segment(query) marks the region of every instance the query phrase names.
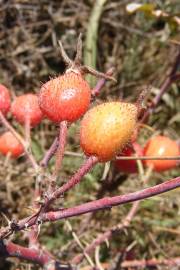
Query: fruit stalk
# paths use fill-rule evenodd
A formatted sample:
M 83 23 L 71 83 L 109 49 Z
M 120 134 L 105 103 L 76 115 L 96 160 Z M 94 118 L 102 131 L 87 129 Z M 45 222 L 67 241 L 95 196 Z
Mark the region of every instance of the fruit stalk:
M 70 180 L 55 191 L 52 193 L 46 203 L 45 208 L 50 205 L 53 201 L 60 197 L 61 195 L 69 190 L 82 181 L 83 177 L 97 164 L 98 160 L 98 158 L 93 156 L 90 156 L 85 162 L 78 170 L 70 179 Z
M 50 205 L 54 201 L 61 196 L 61 195 L 69 190 L 82 181 L 84 175 L 86 175 L 94 166 L 98 161 L 98 158 L 94 157 L 95 156 L 90 156 L 85 162 L 78 170 L 70 179 L 70 180 L 59 188 L 54 191 L 54 177 L 52 177 L 51 184 L 51 185 L 48 190 L 47 194 L 45 198 L 45 202 L 42 208 L 38 213 L 37 211 L 36 220 L 37 218 L 40 222 L 42 219 L 43 214 L 47 212 Z
M 100 91 L 103 87 L 105 84 L 107 80 L 104 78 L 100 79 L 99 79 L 97 83 L 94 88 L 93 88 L 91 92 L 92 96 L 98 96 L 100 92 Z M 106 73 L 106 75 L 112 76 L 113 74 L 114 68 L 110 68 Z
M 56 137 L 53 142 L 52 144 L 45 154 L 41 162 L 40 163 L 41 166 L 43 167 L 47 167 L 49 162 L 57 150 L 59 144 L 58 137 Z
M 61 167 L 62 160 L 64 156 L 65 147 L 66 143 L 67 133 L 68 128 L 67 125 L 67 121 L 62 121 L 60 124 L 59 136 L 58 141 L 58 146 L 57 150 L 56 155 L 55 170 L 54 175 L 56 178 L 58 175 L 58 173 Z
M 9 122 L 8 122 L 4 116 L 0 110 L 0 119 L 4 126 L 16 137 L 19 142 L 23 145 L 24 149 L 25 152 L 30 161 L 32 166 L 37 173 L 39 167 L 34 157 L 28 150 L 28 149 L 27 145 L 25 141 L 17 131 L 16 133 L 16 131 Z

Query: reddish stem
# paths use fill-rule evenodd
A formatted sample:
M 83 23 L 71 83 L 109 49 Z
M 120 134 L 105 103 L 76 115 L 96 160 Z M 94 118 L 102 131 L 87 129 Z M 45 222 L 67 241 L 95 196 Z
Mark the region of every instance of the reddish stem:
M 57 150 L 59 144 L 58 137 L 56 137 L 53 142 L 52 144 L 45 154 L 45 155 L 40 163 L 41 166 L 43 167 L 47 167 L 49 162 Z
M 108 197 L 90 202 L 77 206 L 71 208 L 63 209 L 55 211 L 50 211 L 42 215 L 42 222 L 54 221 L 62 219 L 76 216 L 103 209 L 109 209 L 114 206 L 120 205 L 152 197 L 156 195 L 161 194 L 180 187 L 180 177 L 172 179 L 161 184 L 151 187 L 135 192 L 123 195 L 112 197 Z M 34 225 L 37 219 L 36 215 L 20 220 L 16 225 L 15 229 L 7 227 L 1 230 L 0 235 L 1 240 L 9 235 L 14 231 L 19 231 Z
M 22 145 L 24 148 L 24 150 L 31 163 L 33 168 L 34 168 L 35 171 L 38 171 L 39 167 L 34 157 L 28 150 L 28 148 L 26 142 L 21 136 L 13 127 L 7 120 L 4 116 L 0 110 L 0 119 L 3 124 L 16 138 Z
M 53 221 L 58 220 L 64 218 L 71 217 L 91 212 L 103 209 L 109 209 L 115 206 L 131 202 L 148 198 L 177 188 L 180 187 L 180 177 L 178 177 L 171 180 L 165 182 L 161 184 L 151 187 L 135 192 L 123 195 L 111 197 L 108 197 L 97 200 L 90 202 L 77 206 L 70 208 L 58 211 L 55 211 L 49 212 L 43 215 L 43 221 Z
M 99 79 L 96 85 L 92 90 L 91 92 L 92 96 L 98 96 L 100 94 L 100 90 L 102 89 L 105 84 L 107 80 L 108 79 L 103 78 L 101 79 Z M 106 73 L 106 75 L 112 76 L 111 75 L 113 74 L 114 68 L 110 68 Z
M 38 240 L 39 228 L 38 224 L 36 224 L 31 227 L 29 232 L 28 233 L 29 243 L 29 247 L 39 249 L 40 247 L 39 241 Z M 34 196 L 32 205 L 34 209 L 38 211 L 39 207 L 39 199 L 40 201 L 42 191 L 41 190 L 41 185 L 42 177 L 43 176 L 40 175 L 36 176 L 35 188 L 34 192 Z
M 54 176 L 57 177 L 59 171 L 61 166 L 62 160 L 64 156 L 65 147 L 66 143 L 67 133 L 68 128 L 67 125 L 67 121 L 64 121 L 60 123 L 60 128 L 58 142 L 58 148 L 56 154 L 56 158 L 55 169 Z
M 53 259 L 50 257 L 46 254 L 43 254 L 43 252 L 37 250 L 24 247 L 21 246 L 8 241 L 1 241 L 0 244 L 0 256 L 5 257 L 16 257 L 30 261 L 35 262 L 41 265 L 43 265 Z
M 59 188 L 53 192 L 53 186 L 48 188 L 50 189 L 48 190 L 44 205 L 38 214 L 38 218 L 39 222 L 42 218 L 42 215 L 46 212 L 47 212 L 49 207 L 52 202 L 58 198 L 64 193 L 69 190 L 82 181 L 84 175 L 88 173 L 98 161 L 98 158 L 91 156 L 85 162 L 78 170 L 70 179 L 69 181 Z
M 51 202 L 61 196 L 61 195 L 69 190 L 82 181 L 83 177 L 93 168 L 96 163 L 97 165 L 98 159 L 99 158 L 92 156 L 85 161 L 85 162 L 72 177 L 69 181 L 62 186 L 54 192 L 50 198 Z
M 72 269 L 70 266 L 61 264 L 60 262 L 56 262 L 54 259 L 49 253 L 42 250 L 38 250 L 31 248 L 27 248 L 13 243 L 8 241 L 2 241 L 1 239 L 0 244 L 0 257 L 16 257 L 18 258 L 27 260 L 40 265 L 44 267 L 45 265 L 47 270 L 61 270 L 65 269 L 68 270 Z

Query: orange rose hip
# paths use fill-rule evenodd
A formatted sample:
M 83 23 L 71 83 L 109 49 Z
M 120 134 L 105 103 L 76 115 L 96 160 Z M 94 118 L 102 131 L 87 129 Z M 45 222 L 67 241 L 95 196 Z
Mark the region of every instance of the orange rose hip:
M 180 154 L 180 152 L 178 144 L 176 142 L 165 136 L 157 136 L 152 138 L 146 143 L 146 144 L 144 148 L 144 155 L 148 157 L 155 156 L 161 157 L 172 156 L 179 156 Z M 154 170 L 159 172 L 162 171 L 168 170 L 173 168 L 176 167 L 177 163 L 178 163 L 177 160 L 145 160 L 144 162 L 146 166 L 152 166 Z
M 99 161 L 104 162 L 108 161 L 115 157 L 130 140 L 133 132 L 136 126 L 137 121 L 137 117 L 138 111 L 136 105 L 130 103 L 120 102 L 108 102 L 97 106 L 89 110 L 85 115 L 81 123 L 80 138 L 80 144 L 86 155 L 94 155 L 98 157 Z

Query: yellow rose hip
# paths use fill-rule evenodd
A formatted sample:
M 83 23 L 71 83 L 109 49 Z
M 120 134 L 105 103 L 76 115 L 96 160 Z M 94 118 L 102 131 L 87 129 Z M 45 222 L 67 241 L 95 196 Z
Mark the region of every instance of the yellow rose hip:
M 136 105 L 130 103 L 122 102 L 108 102 L 97 106 L 89 110 L 85 115 L 81 123 L 80 138 L 80 144 L 86 155 L 92 155 L 97 156 L 100 162 L 105 162 L 110 160 L 115 157 L 130 140 L 134 130 L 136 126 L 137 120 L 138 110 Z

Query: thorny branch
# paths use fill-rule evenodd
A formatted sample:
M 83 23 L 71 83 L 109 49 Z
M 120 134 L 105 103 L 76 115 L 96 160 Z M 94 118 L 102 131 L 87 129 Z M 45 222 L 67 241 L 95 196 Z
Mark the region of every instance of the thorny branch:
M 0 240 L 0 257 L 16 257 L 22 259 L 24 259 L 31 262 L 36 263 L 43 267 L 47 270 L 69 270 L 73 268 L 69 265 L 66 265 L 62 264 L 54 259 L 49 253 L 41 249 L 28 248 L 18 245 L 6 240 Z
M 89 254 L 93 252 L 96 248 L 96 247 L 100 245 L 107 240 L 108 240 L 112 237 L 114 233 L 119 232 L 126 228 L 128 228 L 135 215 L 138 210 L 139 205 L 141 201 L 134 201 L 129 211 L 123 220 L 118 224 L 107 230 L 103 233 L 99 234 L 85 249 L 84 247 L 83 253 L 78 255 L 74 257 L 71 261 L 74 264 L 79 264 L 84 258 L 86 254 Z M 148 169 L 145 175 L 144 170 L 141 174 L 141 169 L 139 164 L 137 164 L 138 166 L 139 172 L 139 176 L 144 185 L 145 184 L 149 181 L 149 179 L 152 173 L 152 168 Z
M 21 136 L 12 126 L 6 119 L 2 113 L 0 110 L 0 120 L 3 124 L 16 138 L 22 145 L 24 148 L 24 150 L 32 165 L 32 166 L 37 173 L 39 167 L 34 157 L 30 151 L 29 152 L 28 145 L 27 146 L 26 142 Z
M 114 206 L 122 205 L 123 204 L 141 200 L 155 196 L 169 191 L 180 187 L 180 177 L 175 178 L 155 186 L 144 189 L 136 192 L 130 193 L 123 195 L 111 197 L 107 197 L 77 206 L 65 209 L 61 209 L 56 211 L 50 211 L 46 213 L 43 213 L 42 218 L 42 223 L 51 221 L 55 221 L 84 214 L 104 209 L 110 209 Z M 20 220 L 16 225 L 16 231 L 23 230 L 34 225 L 37 219 L 34 215 L 32 218 L 30 217 Z M 7 227 L 0 230 L 0 238 L 3 239 L 8 235 L 12 234 L 14 230 L 11 228 Z

